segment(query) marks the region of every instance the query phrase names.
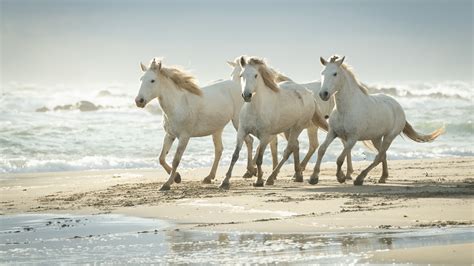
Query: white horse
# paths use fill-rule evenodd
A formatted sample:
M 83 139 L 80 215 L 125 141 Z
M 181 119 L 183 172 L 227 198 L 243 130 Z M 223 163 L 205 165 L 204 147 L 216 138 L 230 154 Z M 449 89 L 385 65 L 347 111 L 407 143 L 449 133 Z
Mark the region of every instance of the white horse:
M 334 108 L 335 104 L 334 97 L 333 95 L 328 101 L 324 101 L 318 96 L 321 88 L 321 81 L 311 81 L 313 82 L 302 83 L 298 83 L 313 92 L 313 96 L 323 116 L 327 119 Z M 304 171 L 307 164 L 318 147 L 319 146 L 318 137 L 318 127 L 314 123 L 310 122 L 306 129 L 309 142 L 309 146 L 308 151 L 301 163 L 302 172 Z M 233 80 L 240 84 L 240 74 L 242 70 L 238 62 L 240 58 L 240 56 L 233 61 L 226 61 L 233 69 L 231 76 Z M 273 168 L 275 168 L 278 162 L 277 154 L 277 138 L 276 137 L 270 141 L 270 145 L 273 161 Z M 291 79 L 272 68 L 268 66 L 268 68 L 274 75 L 276 83 L 293 80 Z M 351 179 L 351 175 L 353 171 L 352 161 L 350 152 L 347 155 L 347 168 L 346 179 Z M 255 155 L 254 161 L 255 163 L 256 156 Z
M 257 172 L 257 180 L 254 186 L 263 186 L 262 158 L 266 147 L 274 135 L 286 133 L 288 137 L 288 142 L 282 158 L 267 180 L 265 185 L 272 185 L 276 176 L 283 164 L 293 152 L 294 157 L 295 179 L 303 179 L 299 158 L 299 151 L 298 136 L 311 120 L 319 126 L 325 128 L 327 124 L 316 105 L 312 93 L 305 88 L 293 82 L 284 82 L 277 85 L 273 74 L 267 67 L 264 61 L 253 57 L 247 60 L 242 56 L 239 61 L 242 70 L 241 74 L 243 97 L 246 102 L 242 108 L 240 115 L 236 146 L 233 155 L 231 163 L 225 177 L 220 186 L 223 189 L 229 189 L 232 170 L 238 158 L 245 137 L 251 134 L 260 139 L 260 147 L 256 156 Z
M 160 187 L 160 191 L 170 190 L 170 186 L 175 180 L 178 184 L 182 179 L 176 171 L 190 138 L 212 135 L 215 149 L 215 158 L 209 175 L 203 179 L 203 183 L 210 183 L 215 177 L 219 161 L 223 151 L 222 132 L 227 123 L 231 120 L 236 130 L 239 123 L 239 113 L 243 103 L 240 86 L 232 80 L 222 81 L 200 88 L 196 84 L 193 77 L 177 68 L 171 67 L 163 67 L 161 61 L 152 60 L 150 67 L 140 64 L 144 74 L 141 78 L 141 87 L 135 100 L 137 106 L 142 108 L 153 99 L 157 98 L 163 111 L 163 125 L 166 133 L 164 138 L 162 150 L 159 159 L 160 163 L 169 175 L 169 179 Z M 252 161 L 252 139 L 249 135 L 245 140 L 248 151 L 248 169 L 251 177 L 255 171 Z M 176 137 L 179 141 L 178 146 L 171 167 L 166 163 L 166 157 Z
M 379 183 L 385 183 L 388 176 L 388 170 L 386 156 L 386 152 L 395 138 L 402 132 L 411 139 L 417 142 L 431 142 L 445 131 L 442 127 L 427 135 L 423 135 L 415 131 L 405 118 L 405 114 L 401 106 L 396 100 L 389 96 L 381 94 L 369 95 L 367 89 L 355 77 L 353 73 L 347 65 L 343 64 L 344 57 L 332 56 L 329 62 L 320 57 L 321 63 L 325 66 L 322 72 L 322 87 L 319 95 L 324 101 L 335 95 L 336 107 L 329 119 L 329 130 L 325 140 L 318 150 L 318 158 L 309 183 L 317 183 L 320 170 L 321 160 L 331 142 L 337 137 L 344 140 L 344 148 L 337 160 L 337 180 L 342 183 L 346 180 L 341 170 L 344 159 L 358 140 L 371 140 L 378 153 L 372 163 L 358 175 L 354 181 L 354 185 L 362 185 L 365 178 L 369 171 L 382 162 L 383 170 Z

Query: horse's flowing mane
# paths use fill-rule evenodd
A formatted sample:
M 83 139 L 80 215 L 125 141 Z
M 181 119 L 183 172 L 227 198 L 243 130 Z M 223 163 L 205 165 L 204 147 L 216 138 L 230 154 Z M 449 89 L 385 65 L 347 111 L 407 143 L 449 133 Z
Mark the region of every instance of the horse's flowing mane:
M 355 76 L 354 72 L 352 71 L 352 67 L 344 63 L 342 65 L 341 63 L 341 68 L 346 71 L 346 72 L 356 83 L 358 87 L 365 95 L 369 95 L 369 94 L 368 90 L 366 86 L 359 82 Z
M 265 85 L 275 92 L 279 92 L 279 88 L 276 82 L 277 77 L 274 72 L 269 69 L 266 64 L 264 60 L 259 58 L 254 57 L 250 57 L 248 61 L 248 64 L 255 66 L 260 74 L 263 80 Z M 277 73 L 279 72 L 274 71 Z
M 196 83 L 196 81 L 195 77 L 177 67 L 161 67 L 160 72 L 162 75 L 174 82 L 176 86 L 185 90 L 193 94 L 201 96 L 202 95 L 202 91 Z
M 275 82 L 277 83 L 285 81 L 292 81 L 292 79 L 291 79 L 285 75 L 271 67 L 267 65 L 268 70 L 273 74 L 275 78 Z M 239 65 L 239 63 L 240 57 L 237 57 L 234 61 L 235 64 L 238 65 Z

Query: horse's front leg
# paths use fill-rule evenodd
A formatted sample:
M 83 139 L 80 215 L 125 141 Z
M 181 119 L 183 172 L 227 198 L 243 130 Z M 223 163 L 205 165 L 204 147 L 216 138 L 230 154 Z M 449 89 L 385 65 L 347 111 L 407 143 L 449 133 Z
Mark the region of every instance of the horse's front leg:
M 342 166 L 347 155 L 351 153 L 351 150 L 355 144 L 357 140 L 355 138 L 351 138 L 346 141 L 343 141 L 344 147 L 344 148 L 340 155 L 337 159 L 337 168 L 336 175 L 338 182 L 343 183 L 345 182 L 346 178 L 342 170 Z
M 318 150 L 318 157 L 314 168 L 313 173 L 310 178 L 309 183 L 314 185 L 318 183 L 319 179 L 320 167 L 322 160 L 323 157 L 328 147 L 331 143 L 336 137 L 336 135 L 334 131 L 330 129 L 329 130 L 329 131 L 324 142 L 321 145 Z
M 172 165 L 172 169 L 170 173 L 170 175 L 167 181 L 161 186 L 160 191 L 165 191 L 170 190 L 170 187 L 174 180 L 176 173 L 177 167 L 178 167 L 183 154 L 189 141 L 190 137 L 187 136 L 179 138 L 179 141 L 177 149 L 173 159 Z
M 224 130 L 219 130 L 212 135 L 215 151 L 215 156 L 213 164 L 209 175 L 203 179 L 202 183 L 206 184 L 210 184 L 211 182 L 215 177 L 219 162 L 222 155 L 223 150 L 222 137 L 222 131 Z
M 239 154 L 243 144 L 245 138 L 248 134 L 242 129 L 241 130 L 240 126 L 237 134 L 237 141 L 235 149 L 233 154 L 232 159 L 225 177 L 218 188 L 228 190 L 230 187 L 230 179 L 232 175 L 233 168 L 239 157 Z
M 272 169 L 275 169 L 278 164 L 278 135 L 275 135 L 270 142 L 270 147 L 272 159 Z
M 244 139 L 247 149 L 247 170 L 245 174 L 244 173 L 243 178 L 250 178 L 256 175 L 255 162 L 256 161 L 252 159 L 253 147 L 253 138 L 249 135 L 247 135 Z M 260 147 L 257 147 L 257 152 L 259 148 Z
M 170 148 L 171 148 L 173 143 L 176 138 L 176 137 L 173 136 L 167 133 L 166 132 L 164 139 L 161 154 L 160 152 L 159 160 L 160 164 L 169 175 L 172 169 L 171 166 L 168 165 L 166 161 L 166 157 L 169 152 Z M 179 173 L 177 172 L 175 176 L 174 180 L 177 184 L 181 182 L 181 177 Z
M 347 170 L 345 178 L 345 180 L 352 180 L 352 176 L 351 176 L 354 171 L 353 168 L 351 156 L 351 152 L 350 151 L 347 155 Z
M 259 145 L 260 147 L 256 156 L 257 174 L 257 180 L 253 185 L 256 187 L 261 187 L 264 185 L 263 178 L 263 171 L 262 169 L 263 157 L 266 147 L 270 141 L 272 137 L 272 136 L 267 135 L 269 136 L 262 136 L 260 139 L 260 143 Z

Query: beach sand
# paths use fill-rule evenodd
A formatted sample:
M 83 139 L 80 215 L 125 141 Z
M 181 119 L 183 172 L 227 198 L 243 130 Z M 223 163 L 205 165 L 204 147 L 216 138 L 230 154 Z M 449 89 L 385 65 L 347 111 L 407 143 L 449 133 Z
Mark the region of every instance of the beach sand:
M 390 176 L 386 184 L 375 184 L 381 173 L 381 166 L 374 169 L 366 179 L 364 186 L 356 187 L 350 182 L 341 185 L 335 179 L 335 163 L 323 164 L 319 185 L 309 185 L 307 181 L 312 170 L 312 165 L 305 171 L 305 183 L 295 183 L 291 181 L 292 167 L 289 163 L 282 169 L 274 186 L 256 188 L 251 185 L 254 179 L 246 179 L 236 176 L 231 179 L 231 189 L 227 191 L 218 190 L 218 186 L 224 174 L 225 166 L 220 167 L 217 180 L 213 184 L 201 185 L 200 180 L 207 175 L 209 169 L 180 170 L 183 182 L 172 186 L 171 191 L 159 192 L 159 188 L 167 176 L 163 170 L 116 170 L 0 175 L 0 198 L 1 214 L 39 213 L 98 214 L 112 213 L 149 218 L 157 218 L 172 221 L 177 230 L 226 231 L 280 233 L 358 232 L 439 227 L 472 227 L 474 219 L 474 157 L 395 161 L 389 161 Z M 425 247 L 373 252 L 366 262 L 380 263 L 393 262 L 436 263 L 451 262 L 472 264 L 473 243 L 455 245 Z M 371 162 L 354 162 L 354 177 Z M 239 175 L 244 173 L 244 167 L 235 167 L 234 174 Z M 267 165 L 264 169 L 267 177 L 271 169 Z M 442 260 L 446 256 L 457 260 Z

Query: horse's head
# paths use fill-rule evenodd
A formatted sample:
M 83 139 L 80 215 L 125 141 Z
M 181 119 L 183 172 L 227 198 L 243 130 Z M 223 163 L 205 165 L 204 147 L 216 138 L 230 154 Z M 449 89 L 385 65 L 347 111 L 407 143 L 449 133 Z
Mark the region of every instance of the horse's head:
M 256 92 L 257 86 L 258 88 L 259 83 L 262 83 L 262 80 L 259 74 L 259 70 L 257 65 L 253 64 L 249 64 L 244 56 L 241 56 L 239 60 L 239 64 L 242 70 L 240 74 L 242 92 L 242 96 L 245 102 L 250 102 L 252 97 Z
M 321 73 L 321 89 L 319 95 L 321 99 L 325 101 L 329 100 L 331 96 L 339 90 L 342 77 L 342 69 L 340 67 L 346 57 L 339 58 L 336 54 L 329 59 L 329 62 L 324 59 L 325 58 L 320 57 L 321 64 L 325 67 Z
M 160 71 L 162 66 L 161 61 L 157 62 L 155 58 L 153 60 L 148 68 L 142 63 L 140 63 L 141 68 L 144 73 L 140 80 L 141 80 L 141 84 L 139 92 L 135 100 L 136 105 L 141 108 L 145 107 L 148 102 L 149 102 L 158 96 L 159 83 L 159 79 Z
M 240 59 L 240 57 L 232 61 L 227 61 L 227 64 L 233 69 L 231 75 L 232 80 L 233 80 L 240 83 L 240 74 L 242 70 L 239 63 L 238 62 Z

